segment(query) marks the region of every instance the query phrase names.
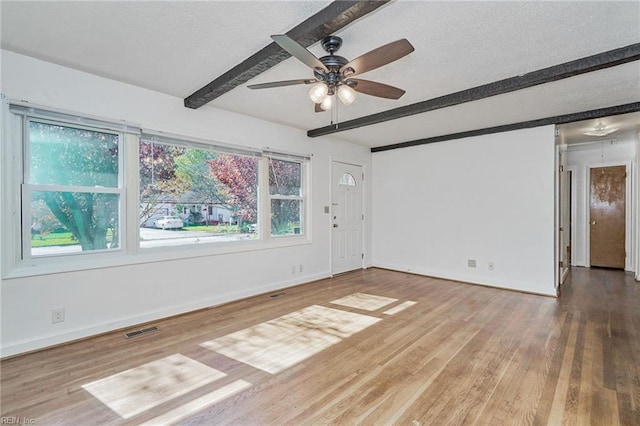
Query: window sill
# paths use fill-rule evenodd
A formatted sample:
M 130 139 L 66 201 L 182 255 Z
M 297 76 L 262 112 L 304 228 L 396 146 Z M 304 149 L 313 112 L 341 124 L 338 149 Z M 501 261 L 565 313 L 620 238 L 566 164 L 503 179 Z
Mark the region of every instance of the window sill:
M 209 243 L 140 249 L 137 253 L 110 253 L 90 254 L 65 258 L 58 257 L 47 259 L 37 259 L 31 264 L 23 263 L 7 273 L 3 276 L 4 280 L 36 276 L 117 267 L 194 258 L 214 256 L 275 249 L 294 246 L 311 245 L 311 240 L 306 236 L 283 236 L 267 240 L 229 242 L 223 244 Z

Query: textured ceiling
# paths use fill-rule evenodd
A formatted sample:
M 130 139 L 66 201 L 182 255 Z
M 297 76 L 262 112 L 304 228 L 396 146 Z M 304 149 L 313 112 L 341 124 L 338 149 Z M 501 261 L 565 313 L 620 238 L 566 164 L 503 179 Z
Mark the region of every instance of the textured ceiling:
M 269 34 L 285 32 L 326 6 L 331 1 L 303 1 L 294 3 L 281 1 L 11 1 L 0 2 L 2 17 L 2 48 L 182 98 L 191 93 L 271 42 Z
M 631 133 L 640 134 L 640 112 L 634 113 L 624 114 L 613 117 L 606 117 L 599 119 L 594 119 L 570 123 L 559 126 L 563 136 L 563 142 L 568 145 L 577 144 L 587 144 L 595 142 L 600 142 L 604 140 L 618 139 L 622 136 L 627 136 Z M 585 132 L 591 132 L 598 127 L 604 127 L 607 129 L 618 129 L 613 133 L 603 136 L 591 136 L 585 135 Z
M 339 54 L 350 59 L 391 41 L 406 37 L 417 49 L 410 55 L 361 77 L 404 88 L 408 92 L 398 101 L 360 95 L 352 106 L 338 108 L 337 121 L 345 121 L 455 92 L 631 44 L 640 42 L 640 2 L 441 2 L 400 0 L 386 5 L 337 33 L 345 41 Z M 2 48 L 184 98 L 271 42 L 270 35 L 283 33 L 326 6 L 329 1 L 92 2 L 2 2 Z M 640 67 L 635 62 L 495 97 L 335 134 L 339 138 L 372 147 L 493 126 L 640 101 Z M 241 85 L 208 104 L 305 130 L 326 126 L 331 122 L 331 113 L 314 113 L 305 85 L 253 91 Z M 249 84 L 311 77 L 311 71 L 292 57 L 251 80 Z M 325 54 L 318 43 L 309 49 L 318 56 Z

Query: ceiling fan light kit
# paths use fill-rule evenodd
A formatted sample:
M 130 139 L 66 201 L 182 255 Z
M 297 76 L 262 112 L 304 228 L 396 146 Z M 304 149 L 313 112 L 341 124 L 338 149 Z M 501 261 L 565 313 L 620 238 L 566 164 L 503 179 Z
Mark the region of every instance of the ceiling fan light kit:
M 401 89 L 381 83 L 361 79 L 357 79 L 352 77 L 375 69 L 406 56 L 414 50 L 413 46 L 404 38 L 387 44 L 362 55 L 351 61 L 335 54 L 342 45 L 342 38 L 335 36 L 328 36 L 321 41 L 321 45 L 328 55 L 318 58 L 301 45 L 286 35 L 272 35 L 272 39 L 286 51 L 294 57 L 312 69 L 315 79 L 301 79 L 249 85 L 249 89 L 260 89 L 302 84 L 313 84 L 309 91 L 309 98 L 317 105 L 321 106 L 315 110 L 330 110 L 333 103 L 332 99 L 335 95 L 345 105 L 351 105 L 355 100 L 358 92 L 373 96 L 391 99 L 398 99 L 406 92 Z
M 333 96 L 327 96 L 321 101 L 320 106 L 320 108 L 324 111 L 331 110 L 333 103 L 332 98 L 333 100 Z
M 321 82 L 313 85 L 309 91 L 309 96 L 311 100 L 315 103 L 321 103 L 325 98 L 328 94 L 330 88 L 325 84 Z
M 343 104 L 348 106 L 354 102 L 357 96 L 357 92 L 347 84 L 343 84 L 338 87 L 338 91 L 337 93 L 339 98 Z

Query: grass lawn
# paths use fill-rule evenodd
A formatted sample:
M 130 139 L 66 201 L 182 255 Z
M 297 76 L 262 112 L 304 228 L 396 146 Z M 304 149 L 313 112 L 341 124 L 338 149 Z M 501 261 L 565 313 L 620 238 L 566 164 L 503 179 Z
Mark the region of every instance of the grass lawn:
M 31 246 L 34 247 L 67 246 L 70 245 L 79 245 L 78 241 L 74 238 L 70 232 L 60 232 L 54 233 L 33 235 L 31 241 Z M 109 229 L 107 232 L 107 241 L 110 242 L 112 233 Z
M 60 246 L 73 245 L 77 245 L 78 241 L 73 238 L 71 233 L 67 232 L 61 233 L 51 233 L 44 235 L 36 235 L 32 236 L 31 245 L 33 247 Z

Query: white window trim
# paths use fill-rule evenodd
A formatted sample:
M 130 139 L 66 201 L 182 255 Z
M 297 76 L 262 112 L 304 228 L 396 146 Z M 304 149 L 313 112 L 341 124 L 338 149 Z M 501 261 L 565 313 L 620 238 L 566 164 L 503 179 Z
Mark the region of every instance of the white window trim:
M 272 200 L 294 200 L 301 201 L 301 207 L 302 211 L 301 220 L 301 230 L 300 234 L 272 235 L 271 223 L 270 219 L 264 228 L 269 230 L 266 238 L 282 239 L 287 238 L 308 238 L 309 231 L 307 228 L 309 209 L 307 204 L 309 189 L 307 182 L 309 171 L 310 156 L 297 155 L 289 153 L 280 153 L 273 151 L 265 151 L 264 169 L 266 169 L 266 184 L 267 212 L 271 211 L 270 205 Z M 287 195 L 271 194 L 269 186 L 269 165 L 268 163 L 271 159 L 276 160 L 286 161 L 299 163 L 301 167 L 301 184 L 300 182 L 301 195 Z
M 119 217 L 121 218 L 126 210 L 126 200 L 124 188 L 102 188 L 69 186 L 67 187 L 55 185 L 56 186 L 22 184 L 22 223 L 27 224 L 32 223 L 31 210 L 31 193 L 35 191 L 58 192 L 84 192 L 106 194 L 114 194 L 119 195 Z M 126 249 L 124 240 L 122 237 L 117 249 L 110 249 L 85 251 L 77 253 L 64 253 L 52 255 L 32 255 L 32 245 L 26 242 L 31 240 L 31 231 L 29 226 L 22 226 L 22 256 L 23 262 L 29 263 L 32 259 L 58 258 L 72 256 L 85 256 L 96 253 L 104 254 L 109 253 L 115 253 Z M 119 226 L 121 236 L 124 229 L 123 224 L 124 220 L 119 220 L 118 226 Z
M 277 248 L 311 244 L 311 197 L 309 175 L 311 171 L 311 155 L 300 154 L 222 144 L 210 141 L 178 136 L 181 141 L 190 141 L 196 146 L 219 152 L 240 153 L 261 158 L 259 169 L 259 182 L 258 193 L 259 215 L 259 236 L 258 240 L 183 245 L 140 250 L 138 229 L 139 183 L 138 156 L 141 128 L 125 121 L 111 120 L 33 105 L 23 101 L 12 101 L 0 94 L 2 140 L 7 142 L 0 145 L 2 208 L 0 212 L 2 269 L 1 274 L 3 279 L 8 279 L 175 260 L 266 250 Z M 124 133 L 120 146 L 121 188 L 114 188 L 121 196 L 121 210 L 125 200 L 129 208 L 122 211 L 120 216 L 121 250 L 110 251 L 107 257 L 103 251 L 89 252 L 78 255 L 46 257 L 41 255 L 33 259 L 22 259 L 22 249 L 21 202 L 23 162 L 22 148 L 24 139 L 24 127 L 27 115 L 42 120 L 50 120 L 73 127 L 87 127 Z M 268 165 L 264 165 L 269 156 L 285 160 L 301 161 L 303 168 L 303 233 L 295 235 L 270 236 Z M 166 138 L 175 136 L 168 133 L 144 130 L 147 135 Z
M 37 259 L 69 257 L 74 256 L 85 256 L 93 254 L 99 254 L 103 255 L 126 250 L 126 241 L 122 236 L 126 235 L 126 222 L 123 218 L 127 209 L 124 185 L 125 177 L 124 151 L 125 135 L 122 131 L 113 130 L 111 124 L 105 122 L 100 128 L 85 123 L 100 125 L 100 121 L 94 119 L 85 121 L 80 118 L 59 113 L 54 114 L 59 118 L 55 121 L 47 118 L 47 114 L 40 110 L 36 110 L 32 109 L 23 109 L 23 127 L 22 140 L 24 157 L 21 162 L 22 168 L 23 182 L 21 186 L 22 209 L 22 224 L 32 223 L 30 203 L 32 191 L 57 192 L 75 192 L 113 194 L 119 195 L 118 223 L 120 238 L 118 249 L 95 250 L 77 253 L 64 253 L 53 255 L 32 255 L 31 238 L 29 226 L 22 226 L 22 262 L 31 263 Z M 31 144 L 26 142 L 29 137 L 29 129 L 32 122 L 50 125 L 57 125 L 77 129 L 81 129 L 114 135 L 118 136 L 118 168 L 117 187 L 113 187 L 48 184 L 30 184 L 30 168 L 27 160 L 30 156 Z M 36 117 L 32 116 L 32 112 Z
M 10 171 L 9 176 L 3 176 L 3 189 L 6 195 L 2 202 L 19 207 L 8 213 L 2 212 L 3 233 L 12 230 L 9 238 L 3 238 L 2 245 L 3 253 L 10 253 L 3 260 L 2 277 L 38 275 L 35 270 L 79 270 L 78 264 L 117 256 L 127 250 L 127 241 L 123 236 L 127 236 L 127 228 L 124 216 L 127 209 L 124 182 L 126 174 L 123 151 L 127 140 L 140 133 L 136 128 L 126 124 L 79 116 L 58 111 L 48 110 L 33 106 L 26 106 L 22 103 L 15 104 L 3 98 L 3 118 L 9 125 L 4 140 L 11 142 L 3 144 L 4 151 L 2 157 L 3 169 Z M 31 255 L 31 235 L 29 226 L 22 226 L 23 223 L 31 223 L 31 212 L 30 203 L 32 191 L 73 192 L 84 192 L 117 194 L 119 198 L 119 224 L 121 240 L 117 249 L 96 250 L 78 253 L 63 253 L 55 255 Z M 50 124 L 114 134 L 118 136 L 118 187 L 90 187 L 74 185 L 56 185 L 28 184 L 30 168 L 27 163 L 29 144 L 27 140 L 29 134 L 28 129 L 31 122 Z
M 237 147 L 231 145 L 216 143 L 209 143 L 201 139 L 186 137 L 168 133 L 145 129 L 136 145 L 139 151 L 139 142 L 150 142 L 162 145 L 174 146 L 207 151 L 215 153 L 258 158 L 258 185 L 257 189 L 258 203 L 258 223 L 260 223 L 261 210 L 260 197 L 260 182 L 261 172 L 263 168 L 262 151 L 253 148 Z M 241 252 L 243 246 L 250 250 L 251 246 L 257 243 L 264 243 L 265 239 L 259 234 L 257 240 L 250 240 L 246 241 L 240 240 L 220 242 L 172 244 L 155 247 L 140 247 L 139 239 L 140 231 L 137 227 L 136 238 L 136 249 L 138 253 L 163 253 L 187 250 L 197 250 L 197 254 L 187 257 L 198 257 L 203 249 L 207 249 L 209 254 L 222 254 L 231 252 L 224 247 L 229 247 L 232 252 Z M 136 193 L 136 206 L 140 206 L 139 189 L 139 164 L 136 163 L 137 179 L 135 183 Z M 138 151 L 134 158 L 138 160 Z M 131 223 L 139 223 L 136 216 L 136 222 Z
M 240 155 L 258 157 L 262 157 L 262 151 L 256 148 L 235 146 L 201 139 L 187 136 L 183 136 L 170 133 L 147 129 L 143 129 L 140 140 L 153 142 L 166 145 L 175 145 L 184 147 L 210 151 L 218 153 Z

